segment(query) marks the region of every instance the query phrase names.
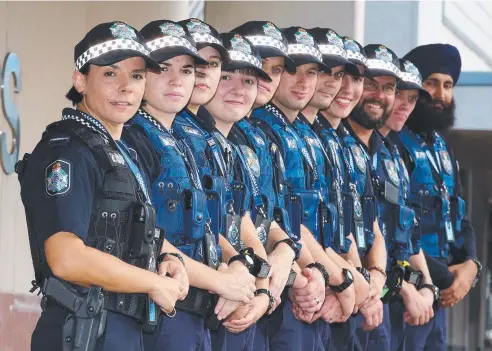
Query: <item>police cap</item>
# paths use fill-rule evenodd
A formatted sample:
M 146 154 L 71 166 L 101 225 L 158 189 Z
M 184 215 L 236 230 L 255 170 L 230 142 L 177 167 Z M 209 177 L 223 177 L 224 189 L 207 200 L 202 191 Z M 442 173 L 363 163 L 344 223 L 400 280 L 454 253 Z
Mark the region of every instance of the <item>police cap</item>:
M 317 27 L 308 30 L 312 34 L 323 56 L 323 62 L 330 68 L 343 65 L 348 72 L 353 75 L 359 75 L 359 71 L 356 65 L 348 60 L 343 40 L 334 30 L 327 28 L 321 28 Z
M 159 65 L 149 56 L 149 50 L 143 38 L 136 29 L 123 22 L 115 21 L 117 22 L 109 22 L 100 24 L 91 29 L 79 43 L 74 47 L 74 58 L 76 69 L 80 71 L 90 64 L 101 66 L 107 66 L 132 57 L 142 57 L 145 61 L 148 68 L 158 69 Z
M 323 56 L 312 34 L 304 28 L 295 26 L 295 27 L 284 28 L 282 31 L 288 43 L 288 53 L 297 66 L 306 64 L 315 63 L 324 71 L 331 72 L 331 69 L 323 63 Z
M 271 22 L 267 21 L 249 21 L 231 31 L 239 34 L 243 36 L 247 39 L 258 49 L 259 53 L 262 58 L 277 57 L 285 57 L 285 66 L 287 70 L 293 73 L 296 71 L 296 66 L 293 60 L 288 55 L 288 46 L 287 39 L 279 28 Z
M 212 47 L 218 51 L 223 61 L 226 61 L 228 57 L 228 53 L 223 44 L 220 38 L 218 31 L 214 28 L 206 23 L 198 19 L 194 18 L 184 20 L 177 22 L 177 23 L 187 28 L 192 37 L 196 44 L 198 50 L 208 46 Z
M 229 59 L 223 62 L 222 69 L 228 71 L 239 69 L 245 69 L 249 68 L 255 70 L 260 78 L 270 81 L 272 80 L 267 73 L 263 71 L 261 57 L 257 49 L 249 40 L 237 33 L 230 32 L 220 34 L 220 37 L 229 55 Z
M 431 100 L 430 94 L 422 87 L 422 77 L 419 71 L 415 65 L 409 60 L 401 59 L 400 61 L 401 65 L 400 70 L 399 80 L 396 87 L 400 90 L 411 90 L 415 89 L 419 90 L 421 97 Z
M 194 58 L 195 62 L 198 64 L 207 64 L 209 63 L 198 55 L 195 43 L 187 29 L 179 24 L 175 22 L 167 20 L 157 20 L 149 23 L 140 30 L 140 33 L 146 42 L 146 44 L 150 51 L 150 55 L 156 62 L 162 62 L 181 55 L 188 55 Z
M 368 75 L 372 77 L 383 76 L 392 76 L 398 79 L 400 72 L 400 62 L 397 55 L 391 50 L 385 46 L 381 44 L 370 44 L 365 46 L 365 50 L 367 59 Z

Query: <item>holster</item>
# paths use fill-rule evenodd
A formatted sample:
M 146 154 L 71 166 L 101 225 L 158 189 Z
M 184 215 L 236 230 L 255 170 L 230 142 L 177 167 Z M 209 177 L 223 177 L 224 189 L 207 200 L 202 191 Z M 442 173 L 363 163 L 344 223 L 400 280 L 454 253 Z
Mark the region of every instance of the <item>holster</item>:
M 52 300 L 69 311 L 63 329 L 63 351 L 95 351 L 96 341 L 104 332 L 106 323 L 106 310 L 103 310 L 104 298 L 101 287 L 90 287 L 86 294 L 78 293 L 55 277 L 50 277 L 45 280 L 42 291 L 44 295 L 43 299 L 45 304 L 47 300 Z

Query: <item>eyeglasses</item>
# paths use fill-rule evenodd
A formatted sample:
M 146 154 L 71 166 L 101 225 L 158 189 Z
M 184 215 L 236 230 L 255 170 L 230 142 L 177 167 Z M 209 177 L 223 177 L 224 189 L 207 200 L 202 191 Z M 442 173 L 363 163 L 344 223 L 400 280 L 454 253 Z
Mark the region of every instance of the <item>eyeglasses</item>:
M 377 82 L 372 80 L 367 79 L 365 80 L 364 81 L 364 90 L 366 90 L 372 92 L 378 91 L 381 87 L 383 93 L 386 95 L 395 95 L 396 91 L 396 85 L 389 83 L 382 86 L 378 83 Z

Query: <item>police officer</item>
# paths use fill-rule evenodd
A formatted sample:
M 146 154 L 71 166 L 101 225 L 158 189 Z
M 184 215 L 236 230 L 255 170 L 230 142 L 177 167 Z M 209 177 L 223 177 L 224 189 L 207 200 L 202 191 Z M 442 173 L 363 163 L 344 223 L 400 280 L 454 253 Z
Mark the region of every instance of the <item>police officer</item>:
M 271 150 L 272 146 L 261 129 L 245 117 L 234 124 L 228 138 L 246 154 L 257 155 L 259 172 L 256 177 L 267 221 L 267 226 L 264 219 L 257 214 L 252 217 L 260 237 L 264 238 L 268 256 L 268 261 L 271 266 L 270 290 L 276 302 L 269 313 L 273 313 L 281 299 L 281 295 L 286 285 L 291 286 L 296 275 L 291 269 L 294 260 L 298 258 L 300 249 L 298 244 L 299 236 L 293 233 L 284 201 L 285 192 L 279 187 L 274 179 L 283 178 L 282 161 L 278 165 L 272 161 L 282 155 L 276 154 L 272 159 Z M 270 101 L 278 87 L 282 72 L 286 69 L 295 71 L 295 63 L 287 56 L 287 45 L 286 40 L 281 31 L 272 23 L 268 21 L 249 21 L 231 31 L 241 34 L 255 46 L 261 56 L 262 68 L 271 78 L 270 82 L 258 76 L 258 87 L 254 107 L 262 106 Z M 254 350 L 269 350 L 268 323 L 271 318 L 264 316 L 257 322 L 255 334 Z
M 251 181 L 250 175 L 252 171 L 239 152 L 226 138 L 228 130 L 221 127 L 226 123 L 219 118 L 215 118 L 207 109 L 201 107 L 196 115 L 188 115 L 174 121 L 173 129 L 182 137 L 186 139 L 195 154 L 207 154 L 211 156 L 201 168 L 202 177 L 207 177 L 212 191 L 220 195 L 219 217 L 223 219 L 218 229 L 241 255 L 233 257 L 227 257 L 230 263 L 239 260 L 245 264 L 257 278 L 257 294 L 266 295 L 268 304 L 273 299 L 268 289 L 268 276 L 270 267 L 266 260 L 266 252 L 257 234 L 249 212 L 251 208 L 251 196 L 257 196 L 257 189 Z M 212 346 L 214 350 L 224 350 L 231 347 L 239 350 L 251 347 L 254 336 L 254 325 L 249 321 L 246 330 L 228 325 L 222 325 L 212 332 Z M 255 55 L 251 55 L 252 46 L 244 38 L 237 34 L 228 33 L 218 38 L 227 41 L 227 47 L 232 55 L 229 61 L 240 58 L 248 63 L 259 61 Z M 216 102 L 222 106 L 232 106 L 243 107 L 248 105 L 241 100 L 242 92 L 239 88 L 239 102 L 229 97 L 225 100 Z M 239 306 L 228 303 L 224 312 L 219 313 L 219 318 L 224 319 Z M 246 315 L 249 305 L 234 314 L 231 318 L 240 319 Z M 253 304 L 257 311 L 261 311 L 261 303 L 265 301 L 263 296 L 255 300 Z M 231 121 L 239 110 L 230 110 L 231 115 L 224 116 L 225 121 Z M 253 70 L 268 80 L 268 75 L 255 65 Z M 252 85 L 251 72 L 248 79 L 241 79 L 243 85 Z M 247 254 L 255 263 L 250 265 L 243 255 Z M 222 81 L 231 80 L 228 75 L 222 74 Z M 207 108 L 212 105 L 213 100 L 207 104 Z M 226 85 L 225 94 L 230 89 Z M 250 105 L 245 113 L 252 109 Z M 236 317 L 242 312 L 242 317 Z M 219 300 L 219 307 L 223 304 Z M 246 246 L 248 250 L 242 250 Z
M 369 291 L 369 284 L 361 273 L 359 273 L 355 266 L 346 262 L 334 253 L 345 253 L 350 261 L 356 263 L 360 267 L 360 259 L 354 243 L 353 249 L 349 250 L 353 241 L 353 237 L 349 230 L 346 234 L 344 223 L 340 222 L 340 219 L 344 220 L 343 209 L 343 197 L 342 190 L 345 183 L 340 172 L 335 167 L 342 164 L 342 160 L 332 154 L 328 143 L 324 145 L 319 137 L 323 128 L 317 118 L 319 110 L 326 110 L 331 104 L 340 89 L 345 70 L 348 74 L 360 76 L 358 67 L 347 59 L 342 38 L 332 29 L 315 28 L 310 30 L 319 44 L 320 50 L 323 54 L 324 63 L 329 66 L 332 72 L 321 72 L 318 76 L 316 90 L 314 96 L 299 116 L 295 124 L 297 131 L 306 139 L 313 154 L 319 169 L 325 169 L 326 183 L 322 193 L 326 195 L 331 222 L 331 239 L 329 243 L 330 248 L 325 251 L 340 265 L 351 270 L 355 278 L 354 285 L 356 292 L 356 310 L 365 300 Z M 323 309 L 328 310 L 332 299 L 329 299 Z M 327 322 L 335 321 L 326 318 L 331 316 L 323 316 Z M 327 291 L 327 294 L 333 295 L 335 293 Z M 340 336 L 332 334 L 334 339 Z
M 229 53 L 229 60 L 223 63 L 221 80 L 213 99 L 205 105 L 205 109 L 199 109 L 199 116 L 205 116 L 206 112 L 212 117 L 217 130 L 215 134 L 223 150 L 232 149 L 233 156 L 241 166 L 242 172 L 246 171 L 247 177 L 242 177 L 243 181 L 249 188 L 250 198 L 245 197 L 245 211 L 252 213 L 242 218 L 241 239 L 245 245 L 254 246 L 254 242 L 246 236 L 253 224 L 255 229 L 256 241 L 265 245 L 268 226 L 267 220 L 268 202 L 263 201 L 258 183 L 260 168 L 258 157 L 250 150 L 243 148 L 236 148 L 226 139 L 229 135 L 234 123 L 243 118 L 251 109 L 256 98 L 258 80 L 260 76 L 267 81 L 271 79 L 261 68 L 261 62 L 257 50 L 248 40 L 235 32 L 221 34 L 221 38 Z M 265 275 L 257 279 L 257 295 L 249 305 L 243 306 L 239 309 L 223 324 L 224 328 L 215 335 L 214 343 L 221 344 L 228 349 L 253 349 L 253 340 L 257 320 L 273 307 L 274 299 L 269 289 L 269 282 Z M 234 178 L 239 179 L 240 172 L 234 171 Z M 259 251 L 258 255 L 267 256 Z M 263 230 L 261 226 L 260 221 L 263 221 Z M 231 336 L 229 332 L 236 333 Z
M 181 26 L 186 26 L 195 42 L 200 56 L 208 62 L 208 65 L 197 65 L 196 70 L 195 84 L 191 98 L 186 108 L 178 115 L 178 119 L 183 115 L 196 114 L 199 107 L 212 99 L 219 83 L 222 62 L 228 58 L 228 52 L 223 46 L 217 30 L 208 24 L 196 18 L 191 18 L 178 22 Z
M 274 96 L 273 101 L 264 107 L 253 111 L 252 116 L 261 121 L 260 125 L 272 142 L 276 144 L 286 163 L 286 180 L 292 193 L 302 198 L 303 218 L 302 240 L 318 262 L 307 256 L 303 262 L 301 250 L 301 258 L 298 262 L 302 266 L 315 268 L 311 272 L 329 278 L 326 270 L 330 270 L 329 281 L 325 278 L 325 285 L 332 284 L 340 287 L 340 296 L 344 304 L 344 312 L 348 317 L 353 309 L 353 288 L 348 289 L 352 283 L 353 277 L 350 271 L 339 269 L 327 255 L 310 232 L 318 230 L 317 223 L 319 204 L 319 190 L 313 187 L 313 183 L 318 181 L 318 174 L 312 159 L 312 155 L 308 153 L 304 140 L 300 138 L 292 125 L 301 109 L 308 103 L 314 92 L 319 67 L 329 70 L 322 62 L 322 56 L 311 34 L 303 28 L 297 27 L 292 27 L 284 30 L 288 43 L 289 56 L 293 59 L 297 66 L 296 73 L 284 72 L 278 89 Z M 314 302 L 312 297 L 303 290 L 297 291 L 291 297 L 295 299 L 297 316 L 310 322 L 315 312 L 319 311 L 324 299 L 324 290 L 322 296 L 314 296 Z M 304 327 L 307 336 L 314 331 Z M 319 338 L 319 331 L 315 331 L 315 337 Z M 304 343 L 307 338 L 303 336 Z
M 328 155 L 333 169 L 328 177 L 335 188 L 332 192 L 334 198 L 342 196 L 342 205 L 337 199 L 337 209 L 339 213 L 339 226 L 335 240 L 341 251 L 348 251 L 346 257 L 356 266 L 358 271 L 363 275 L 367 282 L 370 282 L 370 274 L 367 269 L 363 268 L 359 257 L 357 243 L 351 233 L 355 227 L 353 203 L 350 184 L 354 184 L 353 178 L 353 159 L 345 144 L 343 137 L 348 133 L 341 121 L 348 116 L 359 100 L 362 94 L 364 77 L 362 75 L 366 69 L 366 59 L 363 47 L 355 41 L 349 38 L 343 38 L 344 48 L 347 60 L 355 65 L 359 70 L 348 69 L 344 71 L 339 91 L 335 93 L 337 86 L 337 79 L 342 74 L 336 73 L 343 69 L 343 65 L 332 67 L 333 77 L 325 76 L 326 83 L 320 86 L 320 90 L 327 92 L 329 97 L 315 96 L 307 107 L 307 111 L 320 109 L 316 119 L 313 124 L 313 128 L 319 136 Z M 344 323 L 333 323 L 329 325 L 332 331 L 332 348 L 338 350 L 354 350 L 354 335 L 357 322 L 356 317 L 351 317 Z M 367 297 L 367 293 L 363 294 L 357 293 L 355 313 L 360 305 Z M 346 65 L 339 56 L 336 60 Z M 334 87 L 331 100 L 330 87 Z M 342 233 L 347 239 L 338 238 Z M 332 51 L 340 52 L 337 48 L 332 48 Z M 337 42 L 336 37 L 331 40 Z M 333 37 L 332 32 L 329 37 Z
M 389 320 L 383 320 L 383 324 L 371 334 L 371 338 L 376 339 L 380 329 L 384 328 L 391 331 L 391 350 L 404 350 L 404 333 L 407 323 L 413 325 L 424 325 L 435 315 L 432 308 L 434 301 L 434 296 L 431 289 L 424 284 L 433 285 L 423 251 L 420 247 L 420 230 L 418 226 L 412 230 L 408 247 L 409 265 L 404 264 L 404 271 L 397 266 L 393 266 L 393 274 L 400 272 L 405 273 L 399 294 L 401 299 L 392 298 L 389 302 L 390 316 Z M 430 99 L 430 95 L 421 87 L 422 81 L 421 76 L 417 68 L 408 60 L 400 60 L 400 71 L 394 105 L 384 125 L 379 130 L 383 140 L 378 166 L 382 166 L 384 150 L 384 164 L 393 165 L 398 177 L 398 181 L 406 203 L 414 209 L 416 216 L 419 212 L 420 207 L 408 202 L 410 181 L 406 167 L 401 157 L 398 148 L 401 143 L 397 134 L 403 126 L 419 99 Z M 382 167 L 378 167 L 380 176 L 377 180 L 380 185 L 384 177 L 391 172 L 394 178 L 394 171 L 381 172 Z M 380 213 L 383 221 L 386 216 L 391 220 L 393 216 L 388 216 L 388 211 L 382 209 Z M 394 251 L 387 236 L 388 252 Z M 386 199 L 380 198 L 380 208 Z M 406 226 L 402 224 L 395 229 L 400 230 Z M 387 233 L 392 234 L 386 226 Z M 397 247 L 402 245 L 395 241 Z
M 399 60 L 391 50 L 381 45 L 372 44 L 365 47 L 365 51 L 368 56 L 368 66 L 371 79 L 365 80 L 364 91 L 360 107 L 351 114 L 359 125 L 357 135 L 362 136 L 369 134 L 369 146 L 366 150 L 370 161 L 370 170 L 375 194 L 378 201 L 378 217 L 386 243 L 388 254 L 386 292 L 383 299 L 385 303 L 383 323 L 369 334 L 367 350 L 380 349 L 390 350 L 392 337 L 391 322 L 394 321 L 396 327 L 403 322 L 403 316 L 402 309 L 394 308 L 390 319 L 389 303 L 394 302 L 392 306 L 397 307 L 395 299 L 404 285 L 402 294 L 408 303 L 409 285 L 403 282 L 406 277 L 406 272 L 409 266 L 408 259 L 415 253 L 413 248 L 418 247 L 418 243 L 414 242 L 413 232 L 415 220 L 415 214 L 407 197 L 408 189 L 400 161 L 393 153 L 393 147 L 386 142 L 374 129 L 384 124 L 391 113 L 396 95 L 396 80 L 401 76 Z M 430 317 L 433 300 L 432 287 L 424 286 L 423 296 L 426 309 L 416 316 L 420 318 L 422 314 L 427 314 L 423 318 L 427 322 Z M 373 103 L 380 106 L 378 112 L 370 108 Z M 395 335 L 401 336 L 401 330 L 395 329 Z M 418 293 L 415 297 L 420 298 Z
M 99 350 L 141 350 L 142 323 L 149 327 L 155 324 L 159 308 L 171 314 L 177 298 L 184 298 L 187 288 L 182 269 L 174 278 L 156 275 L 155 259 L 163 238 L 154 228 L 155 219 L 150 200 L 150 192 L 143 174 L 124 143 L 120 140 L 123 124 L 134 115 L 144 93 L 146 69 L 159 67 L 149 56 L 149 51 L 139 33 L 132 27 L 122 22 L 111 22 L 97 25 L 75 46 L 74 57 L 76 68 L 73 77 L 73 87 L 67 95 L 77 109 L 63 109 L 61 121 L 50 124 L 32 154 L 26 154 L 17 167 L 21 188 L 21 196 L 25 207 L 37 287 L 41 287 L 43 311 L 32 337 L 32 350 L 69 350 L 76 349 Z
M 157 226 L 165 230 L 167 239 L 158 261 L 161 274 L 169 273 L 171 260 L 177 260 L 176 264 L 190 266 L 188 270 L 192 287 L 185 300 L 177 304 L 178 313 L 173 318 L 165 317 L 161 319 L 158 332 L 143 337 L 147 350 L 161 350 L 167 348 L 189 350 L 210 350 L 211 346 L 209 333 L 205 326 L 205 319 L 208 314 L 211 297 L 210 292 L 246 303 L 254 292 L 254 278 L 244 269 L 233 275 L 233 269 L 225 273 L 216 271 L 219 261 L 216 236 L 211 232 L 205 194 L 193 156 L 188 146 L 177 140 L 169 131 L 175 116 L 187 103 L 192 93 L 195 80 L 194 73 L 194 64 L 206 64 L 206 61 L 198 56 L 194 42 L 186 28 L 172 21 L 161 20 L 150 22 L 140 31 L 151 51 L 150 55 L 161 65 L 160 73 L 148 73 L 144 102 L 124 134 L 135 145 L 137 152 L 150 169 L 148 173 L 152 175 L 153 203 L 156 209 L 157 219 Z
M 379 148 L 380 139 L 375 138 L 371 139 L 372 129 L 384 119 L 385 115 L 392 107 L 396 90 L 396 82 L 399 64 L 395 65 L 393 55 L 386 47 L 382 46 L 377 47 L 367 46 L 365 50 L 367 57 L 367 68 L 366 76 L 371 77 L 364 80 L 364 88 L 362 96 L 358 104 L 351 113 L 345 126 L 350 131 L 350 136 L 344 138 L 352 153 L 359 180 L 370 180 L 369 172 L 376 169 L 373 160 L 370 156 Z M 362 350 L 373 347 L 372 343 L 367 346 L 367 335 L 364 331 L 374 329 L 383 321 L 383 311 L 387 319 L 387 308 L 383 308 L 380 298 L 386 278 L 386 252 L 384 238 L 379 228 L 380 221 L 373 216 L 378 210 L 375 206 L 374 195 L 376 191 L 371 189 L 371 195 L 364 194 L 363 208 L 366 231 L 370 232 L 374 228 L 374 242 L 368 256 L 373 295 L 362 305 L 361 312 L 365 321 L 359 328 L 356 340 L 356 348 Z M 389 335 L 385 346 L 389 349 Z M 373 279 L 373 271 L 378 280 Z M 357 209 L 353 214 L 357 216 Z M 360 236 L 356 234 L 356 241 Z M 359 240 L 357 245 L 362 246 Z M 365 191 L 372 187 L 368 186 Z M 354 204 L 355 209 L 358 204 Z
M 446 314 L 443 307 L 451 307 L 463 299 L 480 275 L 481 265 L 476 258 L 474 231 L 465 214 L 465 203 L 461 196 L 458 166 L 450 148 L 440 133 L 448 131 L 453 126 L 455 105 L 453 97 L 453 89 L 459 78 L 461 67 L 461 60 L 459 52 L 454 46 L 443 44 L 430 44 L 415 48 L 402 58 L 415 64 L 423 78 L 423 88 L 428 91 L 432 98 L 431 102 L 419 101 L 399 136 L 406 148 L 402 155 L 410 175 L 410 200 L 420 204 L 422 208 L 420 221 L 421 231 L 421 246 L 428 259 L 428 263 L 433 282 L 441 289 L 440 307 L 436 310 L 433 322 L 419 327 L 409 326 L 405 332 L 405 345 L 411 350 L 446 350 Z M 441 269 L 447 266 L 449 261 L 449 270 Z

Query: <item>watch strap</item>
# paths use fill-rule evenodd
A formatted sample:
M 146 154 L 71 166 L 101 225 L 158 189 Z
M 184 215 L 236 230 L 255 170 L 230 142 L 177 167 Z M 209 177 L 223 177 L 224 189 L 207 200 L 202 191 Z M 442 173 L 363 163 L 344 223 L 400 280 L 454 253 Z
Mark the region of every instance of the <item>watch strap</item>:
M 267 295 L 269 299 L 269 303 L 268 308 L 266 312 L 267 313 L 273 308 L 274 302 L 274 298 L 270 291 L 268 289 L 260 288 L 261 289 L 257 289 L 254 293 L 255 296 L 257 296 L 261 294 L 265 294 Z
M 421 289 L 427 288 L 428 289 L 433 293 L 434 297 L 434 303 L 435 301 L 436 303 L 440 296 L 440 292 L 438 287 L 434 285 L 428 284 L 423 284 L 421 287 Z
M 325 287 L 328 286 L 329 282 L 329 275 L 326 269 L 321 263 L 317 262 L 314 262 L 307 265 L 306 268 L 315 268 L 320 271 L 320 272 L 322 275 L 325 282 Z
M 300 250 L 292 239 L 288 238 L 286 239 L 284 239 L 277 242 L 273 245 L 273 246 L 272 250 L 273 252 L 280 243 L 284 243 L 286 244 L 293 250 L 295 255 L 294 260 L 296 260 L 299 258 L 300 254 Z
M 228 264 L 229 265 L 236 261 L 241 261 L 239 262 L 243 263 L 250 273 L 253 268 L 251 264 L 250 264 L 245 256 L 245 255 L 240 254 L 234 256 L 229 259 Z
M 349 286 L 353 284 L 353 276 L 349 270 L 345 268 L 342 268 L 342 274 L 344 278 L 344 280 L 339 286 L 329 285 L 329 287 L 337 293 L 340 293 L 347 289 Z M 352 277 L 350 280 L 350 276 Z
M 164 261 L 166 256 L 173 256 L 179 259 L 183 266 L 185 266 L 185 262 L 183 258 L 179 253 L 169 252 L 164 252 L 159 255 L 156 261 L 157 266 L 158 266 Z
M 363 267 L 356 267 L 356 270 L 364 277 L 366 281 L 370 284 L 370 271 Z

